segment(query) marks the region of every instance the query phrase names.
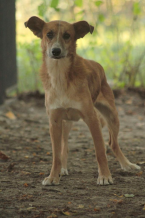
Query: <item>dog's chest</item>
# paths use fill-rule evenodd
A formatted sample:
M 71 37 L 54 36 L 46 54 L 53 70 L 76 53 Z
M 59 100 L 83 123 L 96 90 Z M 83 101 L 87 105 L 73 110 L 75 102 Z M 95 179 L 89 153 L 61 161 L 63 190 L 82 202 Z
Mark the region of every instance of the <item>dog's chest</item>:
M 47 108 L 52 109 L 64 108 L 65 109 L 69 108 L 80 109 L 80 102 L 75 100 L 76 96 L 75 95 L 75 89 L 72 84 L 68 86 L 68 82 L 67 74 L 69 66 L 69 62 L 67 58 L 66 60 L 62 60 L 55 62 L 57 63 L 53 62 L 49 63 L 48 70 L 48 72 L 50 76 L 50 80 L 51 86 L 50 90 L 46 91 L 47 92 L 46 97 L 46 104 Z
M 79 111 L 80 107 L 80 103 L 67 96 L 67 94 L 62 89 L 58 90 L 60 89 L 56 90 L 52 90 L 54 91 L 52 92 L 51 93 L 48 100 L 49 104 L 49 109 L 53 110 L 51 109 L 65 108 L 63 109 L 71 108 L 78 109 Z M 52 93 L 52 97 L 51 95 Z

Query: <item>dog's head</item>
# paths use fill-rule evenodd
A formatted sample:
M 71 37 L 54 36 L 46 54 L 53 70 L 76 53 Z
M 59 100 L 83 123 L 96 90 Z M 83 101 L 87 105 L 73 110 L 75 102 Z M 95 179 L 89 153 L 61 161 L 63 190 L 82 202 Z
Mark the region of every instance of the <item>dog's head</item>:
M 51 58 L 56 59 L 60 59 L 69 56 L 75 52 L 76 48 L 76 40 L 80 38 L 83 38 L 88 32 L 92 33 L 94 29 L 94 27 L 90 25 L 85 21 L 81 21 L 71 24 L 64 21 L 52 21 L 47 23 L 40 19 L 40 18 L 33 16 L 26 23 L 25 21 L 25 26 L 29 28 L 36 36 L 42 39 L 42 48 L 45 53 Z

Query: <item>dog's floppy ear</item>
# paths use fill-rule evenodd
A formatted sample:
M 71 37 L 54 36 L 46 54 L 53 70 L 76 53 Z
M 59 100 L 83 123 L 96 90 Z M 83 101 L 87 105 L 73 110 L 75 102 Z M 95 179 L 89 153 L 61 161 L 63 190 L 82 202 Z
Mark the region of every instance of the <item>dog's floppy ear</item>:
M 73 24 L 75 31 L 75 39 L 83 38 L 89 31 L 92 35 L 94 29 L 95 28 L 87 23 L 89 22 L 84 21 L 81 21 L 77 22 Z
M 35 35 L 40 38 L 44 37 L 42 35 L 42 30 L 45 23 L 44 21 L 39 18 L 35 16 L 34 16 L 32 17 L 28 20 L 28 21 L 24 23 L 25 27 L 28 27 L 34 34 Z

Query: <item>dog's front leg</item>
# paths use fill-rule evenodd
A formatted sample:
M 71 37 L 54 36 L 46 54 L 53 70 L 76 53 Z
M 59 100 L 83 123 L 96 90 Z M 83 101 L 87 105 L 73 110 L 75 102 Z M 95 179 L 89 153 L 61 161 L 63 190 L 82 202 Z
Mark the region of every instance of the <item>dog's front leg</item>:
M 61 164 L 61 144 L 62 128 L 62 124 L 63 110 L 59 109 L 55 110 L 53 110 L 50 112 L 49 119 L 49 123 L 50 133 L 52 145 L 53 159 L 51 171 L 49 176 L 44 179 L 42 183 L 44 185 L 58 185 L 59 183 L 60 178 Z
M 67 165 L 68 151 L 68 139 L 69 133 L 71 129 L 72 125 L 72 122 L 70 121 L 63 121 L 62 124 L 62 139 L 61 144 L 62 148 L 61 153 L 62 166 L 61 171 L 61 175 L 68 175 Z
M 106 154 L 103 137 L 102 134 L 100 125 L 99 120 L 99 118 L 95 109 L 92 105 L 91 107 L 91 103 L 90 101 L 90 105 L 87 109 L 87 107 L 82 107 L 86 109 L 84 111 L 83 109 L 82 117 L 84 121 L 88 126 L 92 135 L 95 147 L 95 149 L 98 165 L 98 171 L 99 175 L 97 180 L 97 184 L 101 185 L 105 185 L 112 184 L 113 182 L 108 165 Z

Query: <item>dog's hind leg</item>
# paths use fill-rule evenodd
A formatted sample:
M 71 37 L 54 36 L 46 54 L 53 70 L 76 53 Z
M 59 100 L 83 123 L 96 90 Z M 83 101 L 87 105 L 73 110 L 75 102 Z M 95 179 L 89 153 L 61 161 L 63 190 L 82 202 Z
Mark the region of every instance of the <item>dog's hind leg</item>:
M 82 118 L 87 125 L 91 133 L 94 143 L 97 161 L 98 163 L 98 174 L 97 184 L 100 185 L 108 185 L 113 183 L 113 182 L 110 171 L 108 167 L 108 165 L 105 148 L 104 142 L 102 134 L 100 122 L 98 114 L 93 105 L 91 99 L 88 97 L 86 101 L 82 106 L 81 115 Z
M 62 131 L 61 146 L 61 160 L 62 166 L 61 171 L 61 175 L 68 175 L 67 165 L 68 151 L 68 139 L 69 133 L 71 129 L 72 125 L 72 122 L 70 121 L 63 121 L 62 126 Z
M 120 164 L 122 169 L 126 170 L 135 169 L 140 169 L 139 165 L 133 164 L 125 157 L 120 148 L 117 139 L 119 131 L 119 123 L 118 114 L 115 106 L 113 93 L 106 81 L 103 87 L 102 85 L 101 93 L 97 100 L 97 101 L 95 104 L 96 107 L 101 113 L 105 119 L 107 123 L 108 126 L 110 139 L 109 140 L 109 144 L 118 160 Z

